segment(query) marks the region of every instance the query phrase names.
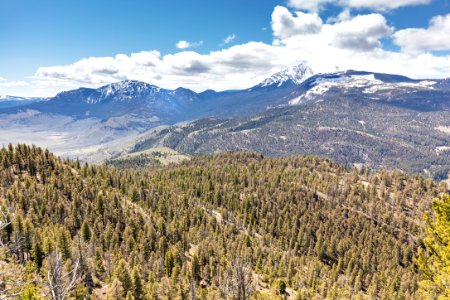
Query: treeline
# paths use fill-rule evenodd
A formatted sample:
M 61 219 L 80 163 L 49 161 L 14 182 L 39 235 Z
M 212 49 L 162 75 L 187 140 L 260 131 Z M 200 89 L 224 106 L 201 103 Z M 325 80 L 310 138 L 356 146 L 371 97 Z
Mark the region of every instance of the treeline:
M 360 298 L 365 299 L 414 299 L 418 297 L 419 274 L 414 263 L 423 227 L 422 216 L 430 207 L 431 199 L 446 191 L 446 186 L 418 176 L 408 176 L 399 171 L 371 173 L 367 170 L 350 170 L 329 160 L 313 157 L 265 158 L 256 153 L 239 152 L 196 158 L 176 166 L 161 168 L 120 170 L 105 166 L 95 166 L 59 158 L 45 150 L 33 146 L 19 145 L 10 147 L 0 150 L 0 202 L 2 219 L 0 229 L 0 294 L 27 299 L 47 298 L 52 299 L 204 299 L 326 299 Z

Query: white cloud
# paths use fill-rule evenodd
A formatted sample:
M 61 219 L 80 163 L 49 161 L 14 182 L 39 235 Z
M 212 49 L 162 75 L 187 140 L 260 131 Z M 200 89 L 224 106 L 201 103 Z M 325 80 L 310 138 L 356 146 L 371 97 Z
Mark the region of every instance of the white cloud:
M 349 49 L 355 51 L 361 50 L 366 51 L 372 50 L 381 46 L 380 39 L 392 33 L 393 29 L 387 25 L 386 20 L 381 14 L 376 14 L 360 15 L 353 17 L 344 14 L 340 18 L 341 20 L 336 19 L 334 24 L 322 24 L 322 21 L 316 13 L 307 13 L 297 12 L 295 17 L 286 8 L 277 6 L 272 15 L 272 28 L 275 37 L 279 38 L 278 43 L 284 43 L 292 37 L 299 40 L 303 37 L 308 40 L 314 39 L 325 41 L 325 44 L 329 44 L 342 49 Z
M 12 81 L 2 80 L 2 82 L 0 84 L 0 89 L 3 88 L 20 87 L 28 86 L 28 83 L 25 81 Z
M 203 45 L 203 41 L 193 42 L 189 42 L 185 40 L 180 40 L 176 45 L 177 48 L 180 49 L 185 49 L 198 47 L 202 45 Z
M 323 7 L 325 5 L 329 3 L 333 3 L 333 0 L 289 0 L 288 3 L 289 6 L 298 9 L 310 11 L 316 11 Z
M 194 51 L 185 51 L 164 55 L 157 51 L 145 51 L 129 54 L 121 54 L 111 57 L 92 57 L 83 59 L 68 65 L 44 67 L 39 68 L 29 82 L 29 87 L 9 89 L 8 94 L 23 96 L 51 96 L 60 91 L 76 88 L 80 86 L 91 87 L 98 87 L 102 85 L 127 79 L 144 81 L 166 88 L 172 89 L 181 86 L 199 91 L 211 88 L 218 90 L 247 88 L 258 83 L 273 73 L 301 61 L 306 61 L 315 72 L 334 72 L 337 66 L 341 70 L 354 69 L 405 75 L 417 78 L 438 78 L 447 77 L 450 72 L 450 55 L 436 56 L 430 53 L 411 54 L 407 52 L 397 52 L 385 50 L 379 40 L 391 37 L 393 29 L 387 25 L 386 20 L 381 14 L 374 14 L 351 16 L 350 14 L 336 19 L 331 23 L 324 23 L 316 13 L 290 13 L 286 8 L 276 7 L 273 14 L 272 25 L 274 40 L 273 45 L 260 42 L 250 42 L 236 45 L 202 55 Z
M 334 23 L 338 22 L 347 21 L 351 19 L 351 14 L 350 9 L 346 8 L 337 16 L 332 16 L 327 19 L 327 23 Z
M 274 36 L 278 38 L 284 39 L 294 35 L 315 33 L 319 32 L 322 26 L 322 21 L 318 14 L 310 13 L 296 12 L 296 16 L 294 16 L 289 12 L 287 8 L 280 6 L 276 6 L 272 14 L 272 27 Z
M 182 41 L 179 41 L 176 45 L 177 48 L 181 49 L 185 49 L 190 47 L 191 46 L 190 43 L 184 40 L 180 40 Z
M 8 81 L 8 80 L 4 78 L 0 78 L 0 95 L 17 95 L 16 92 L 18 90 L 22 90 L 27 89 L 28 86 L 29 88 L 29 83 L 25 81 Z
M 344 6 L 355 8 L 368 8 L 378 10 L 383 10 L 396 9 L 400 7 L 416 5 L 428 4 L 433 0 L 340 0 Z
M 339 48 L 345 48 L 353 50 L 359 50 L 366 51 L 381 47 L 380 39 L 392 33 L 393 29 L 387 25 L 386 20 L 381 14 L 370 14 L 368 15 L 359 15 L 348 20 L 336 23 L 333 25 L 327 25 L 325 30 L 329 30 L 332 34 L 331 42 Z
M 443 51 L 450 50 L 450 14 L 443 16 L 435 16 L 430 20 L 429 27 L 425 29 L 421 28 L 410 28 L 398 31 L 393 36 L 395 44 L 401 47 L 403 51 L 414 53 L 430 51 Z
M 120 54 L 113 57 L 93 57 L 81 60 L 69 65 L 64 66 L 42 67 L 38 69 L 33 79 L 33 83 L 40 92 L 46 91 L 45 95 L 51 95 L 63 89 L 68 89 L 80 86 L 97 87 L 109 83 L 127 79 L 139 80 L 152 83 L 165 88 L 175 88 L 182 86 L 199 91 L 209 88 L 218 90 L 232 88 L 246 88 L 250 84 L 258 81 L 266 76 L 268 72 L 276 71 L 283 62 L 277 58 L 277 52 L 276 47 L 258 42 L 251 42 L 203 55 L 193 51 L 184 51 L 162 56 L 156 51 L 145 51 L 128 55 Z
M 223 44 L 228 44 L 234 41 L 237 37 L 235 34 L 230 34 L 232 35 L 228 35 L 223 41 Z
M 310 11 L 317 11 L 329 4 L 337 5 L 348 8 L 366 8 L 380 11 L 396 9 L 400 7 L 415 5 L 428 4 L 433 0 L 289 0 L 288 2 L 289 6 L 298 9 Z

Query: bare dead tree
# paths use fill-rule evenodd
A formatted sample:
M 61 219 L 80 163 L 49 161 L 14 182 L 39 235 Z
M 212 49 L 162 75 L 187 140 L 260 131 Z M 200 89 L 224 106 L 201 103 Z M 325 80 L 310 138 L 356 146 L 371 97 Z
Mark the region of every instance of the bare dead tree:
M 231 263 L 230 268 L 227 270 L 224 284 L 221 287 L 222 296 L 227 299 L 240 300 L 248 300 L 255 290 L 253 281 L 252 270 L 248 261 L 240 257 L 236 257 Z
M 11 224 L 11 221 L 9 220 L 7 215 L 2 206 L 0 206 L 0 231 L 1 231 L 7 227 Z M 4 246 L 3 241 L 0 235 L 0 247 L 2 247 Z
M 6 260 L 0 260 L 0 300 L 13 299 L 17 299 L 22 293 L 23 288 L 25 285 L 25 281 L 22 279 L 25 278 L 24 271 L 22 266 L 16 266 L 10 263 Z M 12 223 L 11 222 L 2 206 L 0 206 L 0 232 Z M 5 245 L 0 237 L 0 256 L 3 256 L 4 254 L 9 252 Z
M 197 300 L 196 289 L 196 288 L 194 280 L 191 280 L 189 291 L 189 299 L 192 300 Z
M 1 205 L 0 208 L 0 230 L 2 230 L 7 227 L 11 223 L 8 219 L 7 215 L 3 209 Z
M 49 291 L 50 299 L 57 300 L 63 300 L 67 298 L 72 290 L 75 286 L 77 281 L 80 276 L 79 267 L 79 259 L 76 260 L 70 270 L 65 270 L 63 260 L 60 252 L 53 252 L 48 258 L 47 262 L 48 264 L 47 280 L 46 285 Z

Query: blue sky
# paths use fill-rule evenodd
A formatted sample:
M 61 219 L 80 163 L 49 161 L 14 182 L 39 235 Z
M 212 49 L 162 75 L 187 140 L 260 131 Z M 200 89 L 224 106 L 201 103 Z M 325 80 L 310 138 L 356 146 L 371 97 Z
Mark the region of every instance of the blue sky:
M 79 0 L 75 1 L 41 0 L 2 0 L 0 6 L 1 15 L 0 22 L 0 40 L 5 42 L 0 48 L 0 57 L 9 59 L 1 59 L 0 68 L 18 79 L 25 75 L 32 74 L 39 66 L 66 64 L 88 56 L 110 56 L 119 53 L 129 53 L 152 49 L 156 49 L 164 54 L 177 51 L 176 44 L 179 40 L 204 41 L 203 46 L 195 50 L 201 52 L 206 52 L 220 48 L 219 44 L 230 34 L 239 34 L 237 41 L 243 42 L 253 40 L 271 42 L 272 36 L 270 30 L 263 31 L 262 28 L 270 29 L 270 14 L 279 1 L 263 0 L 242 0 L 222 1 L 200 0 L 191 1 L 181 0 L 172 1 L 100 0 Z
M 310 63 L 318 72 L 327 71 L 325 63 L 321 64 L 320 56 L 337 56 L 334 62 L 326 61 L 330 69 L 353 67 L 352 58 L 356 57 L 354 65 L 359 66 L 367 60 L 367 68 L 381 71 L 403 73 L 415 77 L 448 77 L 450 66 L 450 39 L 450 6 L 449 0 L 308 0 L 275 1 L 271 0 L 197 0 L 193 1 L 83 0 L 72 1 L 46 0 L 0 0 L 0 94 L 33 95 L 51 95 L 59 91 L 80 86 L 96 86 L 124 79 L 138 79 L 171 88 L 179 84 L 197 90 L 213 87 L 217 89 L 238 88 L 255 83 L 271 73 L 300 61 Z M 429 44 L 419 47 L 415 37 L 433 37 Z M 421 64 L 409 72 L 408 64 L 416 60 Z M 370 60 L 383 56 L 383 63 L 371 65 Z M 389 60 L 402 60 L 395 68 L 390 66 Z M 435 27 L 430 26 L 430 20 L 438 16 Z M 420 28 L 422 32 L 412 32 L 410 28 Z M 352 28 L 361 24 L 359 32 Z M 312 49 L 305 48 L 304 43 L 309 43 Z M 366 17 L 357 19 L 357 15 Z

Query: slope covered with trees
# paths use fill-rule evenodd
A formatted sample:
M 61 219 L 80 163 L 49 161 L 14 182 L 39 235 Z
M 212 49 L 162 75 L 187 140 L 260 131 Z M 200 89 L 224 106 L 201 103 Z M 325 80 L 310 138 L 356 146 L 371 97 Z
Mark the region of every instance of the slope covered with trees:
M 279 299 L 348 298 L 413 299 L 418 297 L 419 275 L 414 263 L 422 232 L 422 215 L 431 207 L 431 199 L 446 191 L 446 187 L 424 178 L 406 175 L 399 171 L 370 173 L 366 170 L 347 170 L 344 166 L 316 157 L 265 158 L 258 154 L 242 152 L 195 158 L 180 165 L 154 169 L 116 169 L 104 166 L 82 165 L 76 161 L 63 160 L 40 148 L 21 145 L 0 150 L 0 202 L 1 210 L 0 295 L 27 298 L 40 297 L 54 299 L 156 299 Z
M 450 299 L 450 195 L 444 195 L 433 201 L 433 206 L 434 216 L 427 214 L 425 218 L 426 223 L 426 235 L 424 239 L 425 249 L 420 249 L 418 260 L 418 265 L 423 275 L 423 280 L 419 283 L 421 295 L 427 299 Z

